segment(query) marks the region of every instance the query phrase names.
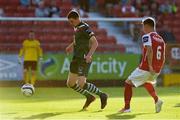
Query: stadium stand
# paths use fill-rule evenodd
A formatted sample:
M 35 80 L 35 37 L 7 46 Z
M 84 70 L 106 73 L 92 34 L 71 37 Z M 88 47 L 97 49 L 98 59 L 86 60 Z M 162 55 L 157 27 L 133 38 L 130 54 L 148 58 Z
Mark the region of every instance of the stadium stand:
M 34 30 L 36 34 L 37 39 L 41 41 L 43 49 L 46 51 L 52 52 L 63 51 L 65 48 L 72 40 L 73 29 L 69 25 L 67 22 L 39 22 L 37 21 L 31 22 L 5 21 L 1 21 L 0 24 L 0 35 L 1 51 L 10 52 L 17 52 L 23 40 L 27 38 L 28 33 L 30 30 Z M 116 43 L 116 39 L 112 36 L 108 36 L 106 30 L 104 29 L 99 29 L 98 26 L 97 22 L 88 22 L 97 36 L 100 45 L 99 46 L 98 51 L 101 52 L 116 51 L 125 52 L 125 47 Z M 7 17 L 33 17 L 35 8 L 34 6 L 26 7 L 20 5 L 19 0 L 10 0 L 8 1 L 0 1 L 0 7 L 3 8 Z M 60 7 L 61 11 L 61 16 L 64 18 L 72 7 L 72 4 L 70 0 L 64 1 L 64 2 L 57 0 L 57 5 Z
M 158 22 L 158 30 L 156 31 L 159 31 L 163 25 L 168 25 L 170 29 L 171 28 L 172 28 L 172 32 L 175 34 L 176 40 L 179 44 L 180 42 L 180 37 L 179 33 L 180 29 L 180 23 L 178 22 L 180 18 L 180 11 L 177 9 L 180 5 L 180 1 L 178 0 L 150 0 L 152 1 L 144 0 L 140 1 L 136 0 L 126 1 L 121 0 L 121 2 L 116 0 L 112 1 L 104 0 L 97 0 L 97 6 L 101 9 L 97 11 L 100 11 L 104 16 L 109 17 L 137 17 L 150 16 L 155 16 Z M 129 11 L 128 12 L 124 14 L 123 11 L 122 7 L 127 7 L 125 8 Z M 165 10 L 160 10 L 161 5 L 162 6 L 165 5 Z M 167 9 L 168 7 L 172 9 L 173 10 L 168 11 Z M 134 7 L 136 11 L 136 12 L 133 11 Z M 109 14 L 110 12 L 110 16 Z
M 17 52 L 19 49 L 20 45 L 22 42 L 27 36 L 28 31 L 33 30 L 36 32 L 36 37 L 41 41 L 43 49 L 46 51 L 56 52 L 59 51 L 63 51 L 65 47 L 72 39 L 73 30 L 69 25 L 67 22 L 37 22 L 39 21 L 32 22 L 4 21 L 0 21 L 0 35 L 1 51 L 13 51 Z M 100 45 L 99 46 L 98 51 L 101 52 L 109 52 L 107 51 L 114 52 L 116 51 L 121 52 L 125 52 L 125 46 L 121 44 L 117 44 L 116 38 L 113 36 L 108 36 L 106 30 L 107 29 L 100 29 L 98 26 L 97 22 L 88 22 L 91 26 L 93 30 L 96 34 Z M 25 7 L 26 6 L 21 6 L 19 0 L 12 0 L 4 1 L 6 0 L 1 0 L 0 2 L 0 6 L 4 11 L 6 16 L 9 17 L 34 17 L 35 6 L 31 6 Z M 179 35 L 180 28 L 180 24 L 178 21 L 180 18 L 180 13 L 178 10 L 176 14 L 172 14 L 162 15 L 161 18 L 157 21 L 164 21 L 161 25 L 165 24 L 172 28 L 173 33 L 175 34 L 176 40 L 176 41 L 180 43 L 180 33 Z M 64 0 L 66 1 L 57 0 L 57 5 L 60 8 L 62 17 L 65 17 L 67 14 L 73 7 L 71 0 Z M 112 11 L 114 16 L 117 17 L 121 17 L 121 13 L 120 11 L 121 9 L 118 4 L 113 6 L 111 11 Z M 105 9 L 101 7 L 103 6 L 105 7 L 105 0 L 99 0 L 97 1 L 97 5 L 101 6 L 100 9 Z M 177 6 L 179 6 L 180 5 L 180 1 L 176 1 Z M 163 3 L 164 1 L 162 0 L 158 0 L 158 3 Z M 45 4 L 49 4 L 47 0 Z

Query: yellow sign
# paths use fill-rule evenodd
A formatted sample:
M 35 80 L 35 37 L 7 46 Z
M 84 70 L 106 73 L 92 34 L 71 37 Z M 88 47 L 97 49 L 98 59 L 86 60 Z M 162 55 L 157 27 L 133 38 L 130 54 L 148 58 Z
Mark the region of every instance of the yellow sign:
M 164 77 L 163 81 L 163 85 L 166 86 L 179 85 L 180 85 L 180 74 L 164 74 L 164 75 L 163 79 Z

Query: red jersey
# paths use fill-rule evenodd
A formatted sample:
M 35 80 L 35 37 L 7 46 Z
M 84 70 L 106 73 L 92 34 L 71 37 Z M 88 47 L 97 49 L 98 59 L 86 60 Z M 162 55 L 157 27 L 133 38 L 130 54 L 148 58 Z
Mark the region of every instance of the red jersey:
M 149 71 L 149 69 L 147 57 L 147 50 L 146 46 L 151 46 L 152 48 L 153 53 L 152 64 L 153 70 L 157 73 L 159 73 L 161 70 L 163 66 L 165 59 L 165 43 L 162 37 L 155 32 L 150 32 L 150 33 L 143 35 L 142 39 L 143 45 L 143 54 L 140 66 L 138 67 L 141 69 L 147 71 Z

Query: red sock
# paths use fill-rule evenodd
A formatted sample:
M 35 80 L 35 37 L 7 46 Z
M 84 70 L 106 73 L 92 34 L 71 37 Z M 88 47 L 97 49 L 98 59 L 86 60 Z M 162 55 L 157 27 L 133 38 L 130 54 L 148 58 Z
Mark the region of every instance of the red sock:
M 132 85 L 129 84 L 125 82 L 125 85 L 124 96 L 125 105 L 125 109 L 129 109 L 130 107 L 130 103 L 132 95 Z
M 155 102 L 156 103 L 158 99 L 157 95 L 156 94 L 155 90 L 152 84 L 150 83 L 145 83 L 144 86 L 149 93 L 153 98 Z

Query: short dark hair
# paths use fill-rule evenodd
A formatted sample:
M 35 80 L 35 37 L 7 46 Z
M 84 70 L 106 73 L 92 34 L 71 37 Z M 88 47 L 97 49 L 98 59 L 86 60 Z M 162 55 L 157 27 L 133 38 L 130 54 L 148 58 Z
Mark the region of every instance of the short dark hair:
M 155 21 L 149 18 L 147 18 L 147 19 L 143 21 L 144 26 L 145 25 L 149 25 L 151 27 L 155 27 Z
M 78 12 L 74 10 L 72 10 L 68 13 L 67 18 L 70 19 L 71 18 L 76 19 L 80 17 Z

